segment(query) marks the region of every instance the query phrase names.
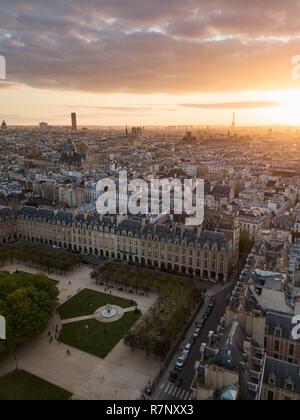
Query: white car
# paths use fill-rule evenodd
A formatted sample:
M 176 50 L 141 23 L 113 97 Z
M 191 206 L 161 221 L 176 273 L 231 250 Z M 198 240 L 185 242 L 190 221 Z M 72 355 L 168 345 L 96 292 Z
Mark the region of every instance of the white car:
M 187 359 L 188 355 L 188 353 L 187 352 L 183 352 L 183 354 L 177 358 L 175 366 L 176 369 L 181 371 Z
M 192 347 L 191 343 L 187 343 L 184 349 L 184 352 L 190 353 Z

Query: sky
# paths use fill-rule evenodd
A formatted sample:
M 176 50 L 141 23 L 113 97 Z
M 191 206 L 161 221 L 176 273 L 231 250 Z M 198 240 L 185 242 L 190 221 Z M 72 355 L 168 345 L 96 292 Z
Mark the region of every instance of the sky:
M 300 125 L 300 76 L 300 68 L 295 68 L 300 55 L 300 1 L 290 0 L 194 0 L 0 0 L 0 53 L 6 60 L 6 80 L 0 80 L 0 118 L 11 124 L 38 124 L 41 120 L 53 124 L 70 125 L 70 112 L 77 112 L 79 125 L 180 125 L 231 124 L 232 113 L 236 112 L 238 125 L 264 125 L 283 124 Z

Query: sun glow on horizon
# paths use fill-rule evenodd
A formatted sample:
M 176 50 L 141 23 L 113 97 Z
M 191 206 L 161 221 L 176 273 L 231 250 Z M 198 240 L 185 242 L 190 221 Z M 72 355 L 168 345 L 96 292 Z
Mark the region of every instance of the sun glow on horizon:
M 103 94 L 69 91 L 30 88 L 25 85 L 15 89 L 1 89 L 0 118 L 6 120 L 9 125 L 36 125 L 41 121 L 46 121 L 54 125 L 68 125 L 71 111 L 77 112 L 79 125 L 107 126 L 112 125 L 216 125 L 230 125 L 233 111 L 237 113 L 237 125 L 242 126 L 275 125 L 285 125 L 300 126 L 300 90 L 243 92 L 237 93 L 198 93 L 181 95 L 159 94 L 115 94 Z M 271 103 L 264 107 L 263 103 Z

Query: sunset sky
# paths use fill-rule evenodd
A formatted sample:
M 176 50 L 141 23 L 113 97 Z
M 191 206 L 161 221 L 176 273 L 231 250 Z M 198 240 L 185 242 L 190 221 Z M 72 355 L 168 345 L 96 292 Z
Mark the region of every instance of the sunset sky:
M 292 58 L 300 53 L 300 1 L 293 0 L 184 0 L 0 0 L 0 52 L 7 60 L 7 81 L 0 81 L 0 120 L 5 119 L 8 124 L 37 124 L 41 121 L 47 121 L 51 124 L 69 124 L 71 111 L 77 112 L 79 125 L 192 124 L 230 124 L 233 110 L 237 112 L 237 122 L 241 125 L 287 124 L 300 125 L 300 81 L 292 78 Z

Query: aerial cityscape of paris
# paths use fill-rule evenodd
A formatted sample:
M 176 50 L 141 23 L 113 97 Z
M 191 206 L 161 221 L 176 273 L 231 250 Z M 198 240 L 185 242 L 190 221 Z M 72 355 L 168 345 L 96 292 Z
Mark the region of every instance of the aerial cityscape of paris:
M 105 415 L 125 415 L 133 419 L 146 415 L 200 415 L 199 404 L 203 401 L 300 401 L 300 3 L 296 1 L 260 0 L 66 0 L 0 0 L 0 400 L 100 401 Z

